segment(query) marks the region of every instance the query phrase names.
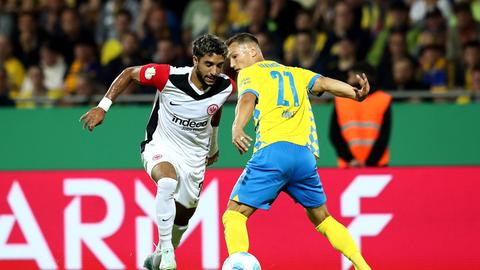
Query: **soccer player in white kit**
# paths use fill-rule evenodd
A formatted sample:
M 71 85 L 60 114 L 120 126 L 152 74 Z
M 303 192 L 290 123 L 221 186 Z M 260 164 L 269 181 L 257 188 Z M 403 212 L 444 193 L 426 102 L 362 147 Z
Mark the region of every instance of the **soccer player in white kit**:
M 164 64 L 151 64 L 126 68 L 113 82 L 98 106 L 91 109 L 81 117 L 79 121 L 85 121 L 83 125 L 91 131 L 104 120 L 105 115 L 113 101 L 125 90 L 130 82 L 134 81 L 143 85 L 149 85 L 157 88 L 154 105 L 147 126 L 145 140 L 141 144 L 141 154 L 145 170 L 157 184 L 156 203 L 156 218 L 159 235 L 159 244 L 154 253 L 146 258 L 144 266 L 148 269 L 176 269 L 174 250 L 178 245 L 196 208 L 204 179 L 205 167 L 218 159 L 217 135 L 221 112 L 220 108 L 232 92 L 234 85 L 229 77 L 221 73 L 227 53 L 227 48 L 223 41 L 212 35 L 204 35 L 193 41 L 193 67 L 175 67 Z

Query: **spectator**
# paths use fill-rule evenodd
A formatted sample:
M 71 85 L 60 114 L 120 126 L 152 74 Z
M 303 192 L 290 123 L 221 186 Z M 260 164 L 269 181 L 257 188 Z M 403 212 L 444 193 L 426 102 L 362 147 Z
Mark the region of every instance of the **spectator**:
M 421 82 L 427 86 L 432 92 L 439 93 L 446 92 L 449 84 L 448 79 L 449 78 L 448 71 L 448 64 L 447 60 L 445 56 L 444 48 L 440 46 L 434 45 L 428 45 L 421 49 L 419 62 L 421 70 L 420 71 Z
M 480 65 L 480 42 L 476 41 L 466 43 L 463 49 L 463 60 L 461 65 L 456 68 L 456 85 L 467 91 L 468 93 L 467 95 L 461 96 L 457 99 L 457 103 L 465 104 L 471 101 L 470 95 L 477 90 L 477 85 L 475 85 L 476 81 L 475 80 L 478 75 L 478 68 Z
M 198 37 L 208 29 L 208 25 L 212 18 L 211 9 L 209 5 L 208 0 L 194 0 L 190 1 L 185 10 L 182 20 L 182 39 L 184 44 L 191 44 L 192 40 Z
M 290 35 L 284 40 L 283 44 L 283 48 L 284 62 L 288 65 L 292 65 L 294 57 L 294 53 L 296 44 L 296 37 L 298 32 L 302 32 L 306 31 L 311 32 L 314 38 L 314 49 L 317 54 L 322 50 L 326 40 L 326 34 L 323 32 L 317 33 L 314 26 L 311 13 L 306 10 L 302 9 L 296 14 L 295 25 L 295 33 Z
M 101 11 L 99 19 L 96 30 L 95 39 L 98 44 L 102 44 L 106 41 L 111 39 L 115 39 L 119 40 L 121 36 L 124 32 L 129 31 L 134 29 L 134 23 L 131 18 L 137 18 L 139 14 L 139 5 L 138 1 L 134 0 L 107 0 L 103 5 Z M 128 29 L 119 29 L 123 32 L 117 32 L 118 28 L 118 23 L 127 23 L 128 21 L 128 25 L 123 25 L 120 27 Z M 121 14 L 130 18 L 121 18 L 122 22 L 118 22 L 118 16 Z
M 274 61 L 280 61 L 281 57 L 280 58 L 280 53 L 277 48 L 274 47 L 274 45 L 270 39 L 270 37 L 267 33 L 261 32 L 258 33 L 254 35 L 257 39 L 263 55 L 264 55 L 265 59 L 268 59 Z M 234 77 L 235 75 L 231 76 Z
M 335 57 L 336 52 L 335 46 L 339 40 L 346 38 L 354 42 L 356 49 L 356 59 L 364 59 L 371 42 L 369 33 L 361 29 L 358 25 L 354 25 L 352 12 L 348 4 L 342 1 L 338 1 L 335 5 L 335 10 L 334 25 L 328 32 L 326 43 L 322 51 L 321 56 L 322 59 Z
M 279 36 L 282 41 L 289 35 L 295 33 L 295 16 L 292 16 L 292 14 L 296 14 L 300 11 L 301 7 L 297 2 L 289 0 L 270 0 L 270 8 L 268 14 L 269 19 L 273 21 L 276 25 L 278 30 L 277 32 Z
M 16 5 L 19 5 L 18 12 L 22 13 L 25 12 L 34 12 L 38 11 L 37 6 L 38 4 L 36 0 L 26 0 L 22 1 L 18 1 L 21 2 Z
M 410 11 L 410 18 L 412 22 L 416 24 L 422 22 L 426 17 L 428 12 L 436 9 L 440 11 L 442 16 L 446 18 L 450 18 L 452 14 L 451 9 L 450 0 L 415 0 L 411 2 Z
M 455 85 L 456 85 L 466 90 L 473 90 L 473 72 L 476 67 L 480 65 L 480 42 L 476 41 L 472 41 L 465 44 L 462 50 L 463 54 L 461 64 L 457 66 L 456 71 L 456 81 Z
M 358 81 L 356 78 L 357 74 L 365 73 L 369 79 L 371 90 L 369 96 L 361 103 L 344 98 L 335 97 L 334 106 L 331 119 L 330 134 L 330 139 L 338 155 L 338 166 L 341 168 L 372 167 L 387 166 L 389 162 L 389 153 L 388 146 L 391 128 L 391 107 L 392 97 L 385 92 L 376 88 L 373 68 L 366 64 L 362 63 L 354 66 L 349 72 L 348 77 L 348 83 L 355 85 Z
M 76 83 L 73 92 L 72 98 L 75 98 L 77 101 L 73 103 L 63 100 L 61 105 L 64 106 L 78 105 L 83 106 L 90 106 L 96 104 L 97 100 L 94 100 L 94 95 L 98 93 L 98 89 L 99 87 L 94 78 L 92 78 L 90 74 L 82 72 L 74 75 Z
M 29 12 L 23 12 L 18 16 L 17 23 L 17 32 L 13 41 L 14 45 L 14 55 L 21 61 L 25 68 L 27 68 L 32 65 L 39 65 L 39 53 L 40 47 L 43 42 L 45 38 L 45 34 L 41 32 L 41 30 L 38 25 L 36 18 L 33 13 Z
M 9 38 L 3 35 L 0 35 L 0 66 L 4 66 L 6 70 L 7 74 L 7 78 L 10 84 L 11 89 L 10 93 L 13 98 L 17 95 L 24 79 L 25 73 L 25 69 L 22 63 L 17 58 L 13 56 L 12 51 L 12 46 Z
M 173 66 L 186 66 L 188 62 L 182 56 L 182 52 L 170 39 L 162 39 L 157 42 L 156 52 L 155 51 L 151 60 L 152 62 L 156 63 L 169 64 Z
M 232 25 L 228 19 L 228 0 L 210 0 L 211 14 L 211 20 L 208 26 L 207 30 L 209 34 L 215 35 L 225 40 L 230 37 L 233 31 Z
M 367 59 L 378 71 L 377 84 L 380 89 L 403 91 L 425 88 L 435 91 L 444 91 L 454 86 L 473 91 L 474 87 L 477 49 L 471 43 L 480 40 L 480 24 L 475 21 L 474 7 L 477 1 L 428 0 L 407 1 L 403 0 L 379 1 L 351 0 L 336 1 L 330 0 L 316 0 L 309 8 L 305 1 L 279 0 L 181 0 L 172 2 L 155 0 L 84 0 L 78 1 L 52 0 L 0 1 L 0 65 L 7 69 L 11 99 L 21 91 L 31 91 L 33 86 L 29 76 L 25 77 L 25 69 L 38 65 L 42 69 L 47 91 L 55 90 L 58 97 L 74 93 L 76 77 L 71 74 L 89 73 L 88 80 L 100 80 L 101 84 L 114 80 L 108 75 L 115 65 L 106 65 L 114 59 L 119 66 L 125 61 L 149 59 L 154 62 L 169 63 L 178 66 L 191 64 L 191 37 L 207 32 L 226 38 L 239 31 L 246 31 L 254 34 L 259 40 L 264 53 L 286 64 L 305 67 L 336 78 L 347 78 L 349 69 L 357 62 Z M 140 54 L 127 56 L 129 49 L 122 53 L 121 36 L 133 30 L 140 41 L 138 48 Z M 76 60 L 74 48 L 90 46 L 94 60 L 85 70 Z M 416 23 L 412 24 L 408 12 L 415 13 Z M 455 18 L 448 17 L 450 6 L 452 4 Z M 177 18 L 183 21 L 182 27 L 174 26 Z M 104 68 L 99 77 L 98 58 Z M 69 77 L 64 81 L 65 71 L 69 71 Z
M 106 87 L 110 85 L 116 77 L 121 71 L 127 67 L 132 66 L 143 65 L 145 62 L 140 55 L 138 38 L 133 32 L 123 34 L 121 39 L 122 51 L 120 55 L 108 63 L 103 69 L 103 85 Z
M 311 32 L 298 32 L 295 39 L 296 42 L 294 52 L 294 56 L 292 65 L 300 67 L 311 70 L 317 73 L 323 74 L 324 72 L 323 67 L 323 63 L 319 61 L 318 55 L 319 57 L 318 51 L 315 51 L 315 41 L 314 43 L 315 38 Z
M 461 61 L 462 47 L 469 42 L 480 40 L 480 24 L 476 22 L 473 17 L 469 3 L 464 2 L 455 4 L 454 8 L 456 20 L 456 25 L 450 27 L 448 32 L 447 51 L 447 57 L 450 61 L 454 61 L 456 62 Z
M 76 1 L 76 3 L 77 9 L 82 19 L 85 26 L 89 29 L 95 29 L 101 22 L 102 1 L 96 0 L 84 0 L 82 1 Z
M 425 22 L 424 26 L 419 35 L 417 39 L 417 47 L 414 52 L 418 55 L 419 50 L 423 47 L 433 45 L 443 47 L 446 45 L 447 37 L 446 35 L 447 31 L 447 24 L 445 19 L 439 9 L 435 8 L 428 11 L 425 16 Z
M 105 42 L 102 47 L 101 52 L 101 64 L 104 65 L 108 64 L 110 61 L 120 55 L 122 51 L 122 47 L 120 39 L 124 34 L 130 32 L 132 23 L 132 15 L 127 9 L 123 9 L 118 11 L 115 17 L 115 22 L 114 27 L 115 31 L 111 31 L 111 35 Z
M 376 36 L 383 26 L 384 21 L 386 16 L 385 14 L 387 9 L 387 1 L 376 1 L 354 0 L 347 0 L 347 4 L 348 3 L 353 13 L 354 19 L 354 25 L 358 26 L 362 29 L 371 33 Z
M 74 49 L 78 43 L 89 44 L 95 44 L 92 33 L 87 29 L 82 26 L 80 17 L 75 9 L 66 9 L 62 12 L 61 19 L 61 30 L 60 34 L 56 36 L 54 42 L 58 42 L 58 44 L 62 44 L 62 54 L 67 64 L 71 64 L 74 59 Z
M 31 83 L 31 90 L 22 90 L 18 96 L 17 105 L 16 103 L 17 108 L 26 108 L 51 107 L 53 104 L 53 100 L 49 96 L 48 90 L 45 86 L 43 72 L 39 66 L 32 66 L 28 69 L 26 81 L 28 79 Z
M 326 68 L 326 72 L 327 76 L 339 80 L 343 81 L 347 81 L 348 75 L 349 70 L 353 67 L 356 62 L 356 50 L 354 41 L 347 38 L 343 38 L 336 43 L 334 50 L 335 54 L 331 61 L 329 61 Z
M 424 90 L 428 88 L 421 84 L 416 78 L 416 66 L 412 59 L 408 57 L 404 57 L 402 58 L 394 59 L 392 64 L 393 78 L 393 88 L 389 88 L 389 90 L 401 91 L 420 90 Z
M 179 44 L 180 42 L 180 38 L 178 34 L 168 25 L 167 11 L 159 6 L 154 6 L 149 12 L 147 17 L 146 24 L 146 29 L 145 36 L 141 42 L 141 48 L 143 49 L 142 56 L 144 57 L 153 55 L 156 48 L 157 42 L 162 39 L 171 39 L 174 43 Z
M 160 2 L 164 8 L 170 11 L 171 15 L 177 19 L 176 23 L 178 26 L 178 30 L 181 31 L 181 20 L 183 16 L 184 11 L 190 0 L 184 0 L 168 1 L 164 1 L 152 0 L 155 1 Z M 143 0 L 142 3 L 149 1 L 153 1 L 151 0 Z
M 233 23 L 232 24 L 233 28 L 240 28 L 240 27 L 248 24 L 248 16 L 246 10 L 246 1 L 248 0 L 231 0 L 229 1 L 229 5 L 228 20 Z
M 280 47 L 281 41 L 278 36 L 277 33 L 278 28 L 275 22 L 271 20 L 267 17 L 267 4 L 265 0 L 248 0 L 245 9 L 247 13 L 248 19 L 248 24 L 240 28 L 235 31 L 237 33 L 243 32 L 247 32 L 255 35 L 260 32 L 268 34 L 270 39 L 275 47 Z
M 401 0 L 394 0 L 389 7 L 386 19 L 385 26 L 381 32 L 377 35 L 373 41 L 372 47 L 370 48 L 367 56 L 367 60 L 371 66 L 378 67 L 382 59 L 384 54 L 387 50 L 387 46 L 390 36 L 393 31 L 401 31 L 405 32 L 408 49 L 411 54 L 416 49 L 416 42 L 420 31 L 419 27 L 413 26 L 410 25 L 408 11 L 409 13 L 409 7 Z
M 10 89 L 8 81 L 8 76 L 6 70 L 2 67 L 0 65 L 0 107 L 11 107 L 15 105 L 15 103 L 10 97 Z
M 56 36 L 60 35 L 61 31 L 61 21 L 62 11 L 66 8 L 65 0 L 50 0 L 48 1 L 40 1 L 40 5 L 39 9 L 40 13 L 40 24 L 50 37 Z
M 82 73 L 87 75 L 94 80 L 99 79 L 100 67 L 97 61 L 94 48 L 90 43 L 77 43 L 74 48 L 75 54 L 75 58 L 71 65 L 70 65 L 68 73 L 65 79 L 65 84 L 64 86 L 68 94 L 74 93 L 77 88 L 77 82 L 78 74 Z
M 378 78 L 377 82 L 379 87 L 383 89 L 388 90 L 395 88 L 395 86 L 393 83 L 393 78 L 392 63 L 396 60 L 402 58 L 410 57 L 407 47 L 406 35 L 405 31 L 394 29 L 390 33 L 388 41 L 388 45 L 381 61 L 378 67 Z
M 43 71 L 43 73 L 45 80 L 45 85 L 50 93 L 56 93 L 55 96 L 59 98 L 64 96 L 63 88 L 63 80 L 67 70 L 66 64 L 57 47 L 51 43 L 45 43 L 40 50 L 40 66 Z
M 331 0 L 317 0 L 314 8 L 312 16 L 313 20 L 313 25 L 318 28 L 322 28 L 329 29 L 333 26 L 334 22 L 335 14 L 335 2 L 337 1 Z

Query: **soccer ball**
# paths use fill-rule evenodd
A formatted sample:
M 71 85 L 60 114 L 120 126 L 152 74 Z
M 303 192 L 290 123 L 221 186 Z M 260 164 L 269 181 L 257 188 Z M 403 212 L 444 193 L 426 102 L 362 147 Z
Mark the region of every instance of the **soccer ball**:
M 259 263 L 257 259 L 251 254 L 247 252 L 238 252 L 229 256 L 225 261 L 222 267 L 222 270 L 261 270 L 260 264 Z

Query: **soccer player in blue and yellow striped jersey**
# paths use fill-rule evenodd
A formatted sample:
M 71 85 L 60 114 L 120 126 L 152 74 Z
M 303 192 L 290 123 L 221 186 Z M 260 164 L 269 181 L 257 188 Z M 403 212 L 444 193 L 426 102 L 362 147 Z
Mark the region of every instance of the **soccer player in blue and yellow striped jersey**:
M 361 101 L 367 96 L 370 87 L 366 76 L 357 76 L 361 89 L 356 88 L 346 83 L 319 75 L 306 69 L 285 66 L 273 61 L 265 61 L 255 36 L 247 33 L 240 33 L 227 40 L 231 66 L 239 72 L 237 81 L 239 97 L 232 129 L 232 142 L 242 154 L 246 152 L 252 140 L 243 130 L 253 114 L 256 133 L 253 154 L 232 192 L 227 210 L 222 217 L 225 228 L 225 237 L 229 254 L 237 252 L 248 252 L 249 245 L 246 222 L 256 209 L 268 209 L 280 192 L 284 191 L 305 208 L 309 218 L 319 232 L 326 236 L 332 245 L 350 260 L 357 270 L 370 270 L 359 249 L 346 228 L 330 215 L 326 206 L 326 197 L 316 169 L 316 159 L 320 156 L 314 117 L 307 93 L 318 95 L 329 92 L 336 96 L 345 97 Z

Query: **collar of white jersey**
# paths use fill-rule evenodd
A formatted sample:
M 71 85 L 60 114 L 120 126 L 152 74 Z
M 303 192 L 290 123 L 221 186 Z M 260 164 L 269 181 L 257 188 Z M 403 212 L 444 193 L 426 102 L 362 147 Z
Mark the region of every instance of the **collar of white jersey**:
M 202 95 L 208 92 L 211 88 L 210 86 L 205 90 L 200 89 L 193 83 L 192 79 L 193 69 L 194 69 L 193 67 L 189 70 L 188 75 L 188 82 L 189 84 L 192 88 L 197 94 Z

